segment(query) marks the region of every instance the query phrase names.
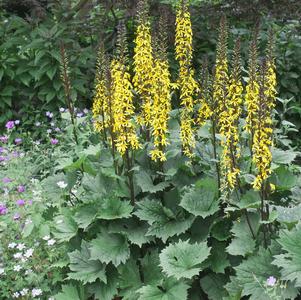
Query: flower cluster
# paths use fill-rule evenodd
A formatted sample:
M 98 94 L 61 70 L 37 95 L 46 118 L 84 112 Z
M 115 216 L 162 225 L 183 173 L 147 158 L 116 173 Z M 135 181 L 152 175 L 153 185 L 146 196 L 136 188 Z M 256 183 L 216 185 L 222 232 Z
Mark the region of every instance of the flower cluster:
M 176 29 L 175 46 L 176 58 L 179 64 L 179 71 L 178 86 L 180 90 L 180 99 L 182 108 L 181 115 L 181 131 L 180 135 L 182 141 L 183 153 L 189 157 L 193 157 L 192 151 L 195 147 L 194 126 L 195 123 L 193 118 L 194 104 L 195 104 L 194 97 L 195 94 L 198 89 L 198 85 L 194 78 L 194 71 L 192 67 L 192 27 L 190 17 L 190 15 L 186 1 L 183 1 L 178 9 L 176 19 Z

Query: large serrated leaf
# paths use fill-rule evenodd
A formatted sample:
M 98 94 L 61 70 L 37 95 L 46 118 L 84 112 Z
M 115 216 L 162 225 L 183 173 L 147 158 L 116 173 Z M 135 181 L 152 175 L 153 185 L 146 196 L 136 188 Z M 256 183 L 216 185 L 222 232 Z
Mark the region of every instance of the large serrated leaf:
M 76 235 L 77 231 L 78 228 L 76 223 L 72 217 L 68 214 L 66 215 L 62 215 L 58 216 L 54 219 L 55 223 L 55 228 L 53 231 L 54 236 L 61 241 L 69 241 L 72 237 Z
M 200 283 L 203 290 L 207 295 L 209 300 L 222 300 L 224 296 L 228 295 L 227 294 L 226 290 L 224 289 L 224 285 L 225 285 L 227 281 L 227 277 L 223 275 L 219 274 L 208 274 L 200 280 Z
M 281 268 L 281 272 L 283 280 L 288 280 L 293 281 L 296 287 L 301 287 L 301 227 L 301 223 L 299 222 L 295 228 L 290 231 L 288 230 L 283 230 L 280 235 L 278 242 L 282 247 L 282 249 L 287 253 L 276 255 L 273 264 Z
M 133 209 L 129 201 L 123 201 L 116 197 L 107 197 L 102 200 L 103 201 L 101 205 L 97 214 L 97 218 L 101 219 L 110 220 L 118 219 L 123 218 L 129 218 Z
M 97 237 L 97 238 L 91 241 L 90 252 L 91 250 L 91 259 L 95 260 L 99 260 L 103 263 L 107 264 L 111 262 L 116 266 L 126 262 L 130 255 L 130 251 L 129 249 L 127 240 L 125 236 L 120 234 L 109 234 L 103 231 Z
M 69 299 L 76 300 L 83 300 L 80 296 L 76 287 L 72 285 L 63 285 L 62 288 L 62 292 L 57 294 L 55 297 L 56 300 L 71 300 Z
M 232 255 L 239 255 L 244 256 L 252 253 L 255 249 L 255 241 L 252 234 L 251 230 L 249 227 L 248 220 L 249 222 L 255 236 L 259 228 L 259 215 L 254 213 L 248 213 L 248 219 L 244 214 L 240 219 L 235 222 L 231 231 L 233 233 L 234 237 L 231 242 L 227 248 L 227 252 Z
M 198 274 L 202 269 L 201 263 L 209 256 L 210 249 L 205 242 L 190 244 L 189 241 L 181 241 L 181 239 L 178 243 L 172 244 L 162 250 L 161 254 L 159 255 L 160 259 L 160 265 L 165 273 L 169 276 L 175 277 L 176 279 L 185 278 L 189 279 Z
M 219 210 L 218 191 L 215 180 L 210 178 L 206 178 L 196 183 L 196 185 L 188 190 L 183 196 L 180 205 L 186 210 L 192 214 L 196 216 L 200 216 L 204 218 L 213 214 Z
M 145 171 L 141 171 L 136 177 L 137 185 L 141 188 L 142 192 L 156 193 L 163 190 L 171 184 L 167 182 L 161 182 L 156 185 L 154 185 L 150 175 L 146 172 Z
M 98 279 L 105 283 L 107 282 L 105 271 L 105 266 L 98 261 L 92 260 L 90 258 L 90 252 L 88 248 L 89 244 L 82 240 L 81 251 L 76 250 L 68 254 L 70 259 L 70 263 L 69 267 L 72 272 L 68 274 L 68 278 L 71 279 L 78 280 L 84 283 L 84 284 L 93 282 Z
M 186 300 L 188 295 L 187 291 L 189 287 L 187 284 L 181 281 L 177 281 L 171 278 L 169 278 L 164 280 L 161 284 L 155 285 L 147 285 L 138 290 L 138 291 L 140 295 L 138 299 L 139 300 Z

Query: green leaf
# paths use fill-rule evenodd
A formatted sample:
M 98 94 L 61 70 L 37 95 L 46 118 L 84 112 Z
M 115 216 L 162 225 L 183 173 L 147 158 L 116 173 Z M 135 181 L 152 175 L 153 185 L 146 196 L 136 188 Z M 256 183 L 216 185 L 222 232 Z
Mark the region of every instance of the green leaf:
M 279 164 L 289 164 L 293 162 L 297 156 L 298 154 L 298 152 L 297 152 L 286 150 L 285 151 L 280 149 L 274 148 L 272 148 L 272 152 L 273 162 Z
M 228 295 L 227 294 L 226 289 L 225 291 L 224 286 L 227 282 L 227 277 L 223 275 L 219 274 L 210 274 L 203 277 L 200 281 L 201 287 L 206 294 L 207 294 L 209 300 L 222 300 L 224 296 Z
M 95 296 L 95 299 L 100 300 L 110 300 L 114 299 L 114 296 L 118 294 L 117 285 L 118 287 L 118 277 L 112 272 L 111 271 L 108 275 L 108 280 L 107 284 L 105 284 L 102 282 L 98 282 L 94 284 L 93 288 L 93 292 Z
M 276 266 L 272 266 L 272 255 L 269 250 L 264 249 L 260 247 L 259 252 L 245 260 L 238 266 L 234 268 L 236 272 L 236 278 L 235 278 L 242 289 L 242 296 L 250 296 L 249 300 L 264 300 L 271 299 L 267 293 L 267 288 L 266 284 L 267 280 L 270 276 L 274 276 L 279 281 L 279 272 Z M 281 299 L 294 299 L 296 298 L 286 297 L 289 295 L 297 294 L 297 290 L 291 287 L 284 288 L 279 285 L 275 286 L 275 291 L 277 295 L 281 296 L 280 300 Z
M 97 208 L 93 202 L 92 204 L 88 203 L 90 204 L 80 206 L 79 205 L 75 214 L 74 219 L 80 228 L 86 229 L 94 220 L 96 217 L 97 212 Z
M 187 291 L 189 287 L 187 284 L 181 281 L 177 281 L 171 278 L 169 278 L 164 280 L 161 284 L 155 285 L 147 285 L 138 290 L 138 291 L 140 295 L 138 300 L 186 300 L 188 296 L 188 292 Z
M 216 184 L 216 180 L 209 178 L 207 178 L 197 182 L 196 185 L 183 195 L 180 205 L 186 210 L 192 214 L 196 216 L 200 216 L 204 218 L 213 214 L 219 210 L 218 191 Z
M 291 207 L 275 206 L 272 207 L 275 208 L 278 214 L 277 219 L 279 221 L 283 223 L 289 223 L 287 224 L 294 223 L 295 223 L 301 220 L 301 204 L 299 204 L 299 205 Z
M 76 300 L 83 300 L 79 295 L 78 291 L 76 287 L 72 285 L 63 285 L 62 288 L 62 292 L 56 295 L 55 298 L 57 300 L 71 300 L 69 299 Z
M 161 254 L 159 255 L 160 259 L 160 265 L 165 273 L 169 276 L 173 276 L 177 279 L 183 278 L 187 278 L 189 279 L 198 274 L 202 269 L 201 263 L 209 256 L 210 249 L 205 242 L 190 244 L 189 241 L 181 241 L 181 239 L 178 243 L 172 244 L 162 250 Z
M 127 240 L 125 236 L 120 234 L 109 234 L 103 231 L 102 233 L 98 235 L 96 239 L 92 240 L 90 249 L 91 253 L 91 259 L 95 260 L 99 260 L 103 263 L 107 264 L 111 262 L 116 266 L 126 262 L 130 255 L 130 251 L 129 249 Z
M 101 219 L 110 220 L 118 219 L 123 218 L 127 218 L 131 216 L 131 213 L 133 209 L 129 201 L 123 201 L 118 198 L 118 197 L 112 196 L 114 197 L 107 197 L 102 200 L 103 202 L 101 205 L 99 212 L 97 214 L 97 218 Z
M 279 236 L 278 242 L 282 247 L 285 252 L 285 254 L 276 255 L 273 264 L 281 268 L 282 279 L 292 281 L 296 287 L 301 287 L 301 250 L 300 252 L 301 246 L 301 223 L 299 222 L 296 227 L 291 230 L 283 230 L 280 234 L 280 238 Z
M 170 237 L 175 235 L 179 235 L 189 229 L 192 224 L 194 220 L 193 216 L 187 218 L 179 211 L 178 216 L 172 211 L 168 208 L 164 207 L 158 200 L 143 200 L 138 203 L 138 209 L 135 213 L 140 219 L 148 222 L 151 226 L 148 231 L 147 235 L 153 235 L 160 238 L 165 241 Z
M 244 214 L 239 220 L 235 222 L 231 231 L 233 233 L 234 237 L 231 242 L 227 248 L 227 252 L 232 255 L 240 255 L 244 256 L 252 253 L 255 249 L 255 241 L 250 230 L 247 219 Z M 248 213 L 248 218 L 254 234 L 256 236 L 257 232 L 259 228 L 259 215 L 255 213 Z
M 160 184 L 154 185 L 150 175 L 146 172 L 145 171 L 141 171 L 136 177 L 137 184 L 142 190 L 142 192 L 155 193 L 163 190 L 171 184 L 167 182 L 162 182 L 158 183 Z
M 182 217 L 178 217 L 175 219 L 171 219 L 167 217 L 166 217 L 165 221 L 156 222 L 152 224 L 147 233 L 147 235 L 154 236 L 161 238 L 164 243 L 169 237 L 171 237 L 177 235 L 177 236 L 187 231 L 191 226 L 194 221 L 194 217 L 192 216 L 187 218 Z
M 115 220 L 117 221 L 110 222 L 108 229 L 109 233 L 119 233 L 124 234 L 131 243 L 134 244 L 138 245 L 140 248 L 144 244 L 148 243 L 154 239 L 155 238 L 151 236 L 147 236 L 148 226 L 145 222 L 141 222 L 137 220 L 135 219 L 137 218 L 130 218 L 132 219 Z
M 70 215 L 61 215 L 54 218 L 55 227 L 53 233 L 55 237 L 61 241 L 69 241 L 72 237 L 76 235 L 77 231 L 78 228 L 76 223 Z
M 273 175 L 271 178 L 271 183 L 273 183 L 276 187 L 277 190 L 281 190 L 286 191 L 284 190 L 289 190 L 298 184 L 298 180 L 297 176 L 296 176 L 284 166 L 283 165 L 273 171 Z
M 81 281 L 84 284 L 93 282 L 99 279 L 106 284 L 107 280 L 105 270 L 105 266 L 98 261 L 90 259 L 90 252 L 88 248 L 89 244 L 85 241 L 82 241 L 81 247 L 80 251 L 76 250 L 68 254 L 70 259 L 70 263 L 69 267 L 72 273 L 68 273 L 68 278 Z
M 225 250 L 227 245 L 225 242 L 221 242 L 214 240 L 212 240 L 212 245 L 211 243 L 212 249 L 210 255 L 206 262 L 206 266 L 212 269 L 213 272 L 218 273 L 224 273 L 226 268 L 230 266 L 230 262 L 229 261 L 228 256 Z

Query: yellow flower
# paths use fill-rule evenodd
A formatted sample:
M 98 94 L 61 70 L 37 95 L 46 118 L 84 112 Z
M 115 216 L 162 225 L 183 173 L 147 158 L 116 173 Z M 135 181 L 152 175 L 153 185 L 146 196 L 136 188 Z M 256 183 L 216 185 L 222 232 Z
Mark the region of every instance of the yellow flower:
M 155 149 L 151 151 L 151 158 L 156 161 L 158 158 L 161 162 L 166 160 L 165 154 L 163 150 L 168 144 L 167 140 L 169 115 L 171 108 L 171 99 L 170 90 L 171 84 L 170 79 L 169 66 L 167 58 L 163 57 L 157 57 L 154 61 L 154 65 L 153 70 L 155 77 L 155 85 L 154 100 L 152 108 L 152 116 L 151 121 L 152 131 L 152 135 L 154 139 L 154 145 Z
M 194 71 L 192 67 L 192 29 L 189 10 L 186 3 L 182 3 L 177 12 L 176 21 L 176 31 L 175 46 L 176 58 L 179 64 L 179 71 L 178 86 L 180 90 L 180 97 L 182 109 L 181 114 L 181 131 L 180 136 L 182 141 L 183 153 L 189 157 L 193 157 L 192 151 L 195 147 L 194 127 L 195 123 L 193 118 L 194 104 L 195 104 L 194 97 L 195 94 L 198 89 L 198 85 L 194 78 Z
M 240 59 L 240 49 L 239 40 L 238 40 L 235 47 L 233 58 L 233 67 L 230 78 L 228 88 L 228 92 L 225 103 L 226 110 L 222 112 L 225 117 L 221 125 L 221 133 L 224 138 L 222 142 L 222 147 L 223 149 L 221 163 L 223 175 L 225 176 L 226 184 L 226 188 L 234 189 L 237 182 L 237 176 L 239 175 L 240 171 L 238 167 L 238 160 L 240 156 L 239 139 L 239 120 L 241 113 L 242 98 L 243 88 L 240 74 L 241 70 Z
M 259 79 L 259 96 L 257 118 L 255 124 L 254 137 L 252 151 L 253 149 L 253 159 L 257 172 L 256 178 L 253 183 L 253 187 L 258 190 L 262 188 L 264 181 L 271 175 L 271 168 L 272 156 L 271 152 L 273 128 L 272 112 L 275 105 L 276 89 L 276 78 L 273 60 L 264 61 L 261 67 Z
M 113 129 L 116 137 L 115 141 L 117 150 L 119 151 L 121 155 L 124 155 L 127 149 L 138 149 L 140 146 L 136 133 L 135 124 L 133 120 L 134 112 L 133 98 L 132 89 L 132 85 L 130 79 L 130 75 L 128 69 L 123 62 L 117 59 L 113 59 L 111 66 L 112 88 L 112 105 L 113 117 L 115 121 Z
M 134 73 L 133 84 L 135 89 L 142 100 L 142 112 L 140 118 L 139 118 L 141 125 L 149 126 L 151 121 L 151 114 L 153 99 L 154 78 L 153 73 L 153 60 L 151 32 L 150 27 L 150 22 L 142 20 L 137 28 L 135 41 L 134 56 Z

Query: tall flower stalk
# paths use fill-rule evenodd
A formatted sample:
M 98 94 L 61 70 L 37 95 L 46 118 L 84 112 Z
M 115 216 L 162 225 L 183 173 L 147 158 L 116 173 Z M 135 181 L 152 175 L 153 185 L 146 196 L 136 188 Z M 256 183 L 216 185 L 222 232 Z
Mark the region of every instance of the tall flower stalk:
M 179 64 L 179 69 L 178 86 L 180 91 L 181 115 L 181 131 L 180 135 L 182 142 L 183 153 L 189 157 L 193 157 L 193 150 L 195 147 L 194 127 L 195 123 L 193 116 L 195 102 L 194 97 L 198 87 L 196 80 L 194 78 L 194 71 L 192 65 L 192 57 L 193 52 L 192 45 L 192 27 L 187 2 L 183 0 L 179 6 L 176 18 L 176 29 L 175 46 L 176 58 Z
M 259 96 L 258 70 L 258 52 L 257 48 L 258 36 L 258 25 L 256 27 L 253 34 L 253 38 L 250 44 L 249 55 L 249 68 L 248 66 L 249 79 L 248 83 L 246 87 L 246 93 L 245 97 L 247 112 L 245 129 L 250 135 L 250 148 L 252 153 L 252 146 L 256 121 L 257 117 L 258 106 Z
M 222 149 L 221 165 L 225 183 L 225 188 L 228 189 L 233 190 L 237 183 L 237 176 L 239 175 L 240 171 L 238 164 L 238 159 L 240 158 L 239 135 L 239 120 L 242 110 L 243 87 L 241 80 L 240 46 L 240 41 L 237 39 L 234 51 L 232 69 L 229 80 L 228 91 L 226 101 L 226 105 L 225 118 L 221 124 L 222 140 Z
M 61 63 L 60 68 L 61 66 L 61 79 L 63 83 L 65 95 L 65 101 L 69 111 L 72 125 L 73 127 L 73 134 L 76 144 L 78 144 L 78 139 L 76 125 L 76 120 L 75 116 L 74 105 L 71 94 L 72 87 L 71 86 L 70 78 L 69 74 L 70 74 L 68 57 L 67 56 L 64 44 L 62 42 L 60 46 Z
M 110 96 L 108 77 L 108 70 L 107 57 L 105 56 L 103 44 L 99 48 L 96 67 L 95 86 L 95 94 L 93 99 L 92 114 L 93 112 L 94 126 L 96 131 L 103 133 L 103 137 L 106 142 L 107 137 L 106 130 L 110 125 L 110 115 L 109 111 L 110 109 L 108 100 Z
M 253 159 L 257 172 L 255 181 L 253 183 L 253 187 L 258 190 L 264 189 L 265 182 L 271 173 L 271 168 L 272 156 L 271 151 L 273 127 L 272 113 L 275 106 L 276 94 L 276 75 L 274 58 L 273 53 L 273 36 L 271 33 L 268 47 L 267 56 L 262 63 L 259 76 L 259 97 L 258 102 L 257 117 L 255 121 L 253 147 L 252 146 L 253 155 Z
M 167 56 L 166 29 L 165 22 L 162 17 L 160 20 L 159 29 L 159 34 L 156 41 L 156 45 L 153 69 L 155 86 L 154 88 L 151 123 L 152 131 L 152 135 L 154 143 L 154 149 L 150 152 L 152 160 L 156 161 L 158 160 L 162 162 L 166 160 L 165 152 L 164 151 L 168 143 L 167 139 L 168 131 L 168 123 L 171 106 L 171 82 L 169 68 L 169 64 Z
M 130 150 L 138 149 L 140 146 L 136 132 L 136 127 L 133 119 L 134 115 L 134 110 L 131 78 L 127 64 L 127 53 L 126 32 L 124 24 L 122 22 L 119 27 L 118 37 L 117 54 L 111 63 L 112 93 L 112 101 L 114 124 L 113 130 L 115 134 L 115 141 L 117 150 L 124 158 L 127 165 L 127 172 L 129 180 L 129 185 L 131 196 L 131 201 L 134 205 L 134 189 L 132 167 L 132 158 L 130 155 Z
M 152 112 L 151 112 L 153 101 L 153 89 L 154 85 L 153 66 L 154 61 L 153 56 L 151 29 L 150 23 L 148 19 L 147 9 L 147 5 L 146 0 L 140 0 L 138 7 L 138 25 L 136 31 L 135 45 L 134 52 L 134 71 L 133 84 L 136 91 L 142 101 L 141 105 L 142 109 L 141 114 L 138 119 L 140 124 L 149 127 L 151 122 L 151 118 Z

